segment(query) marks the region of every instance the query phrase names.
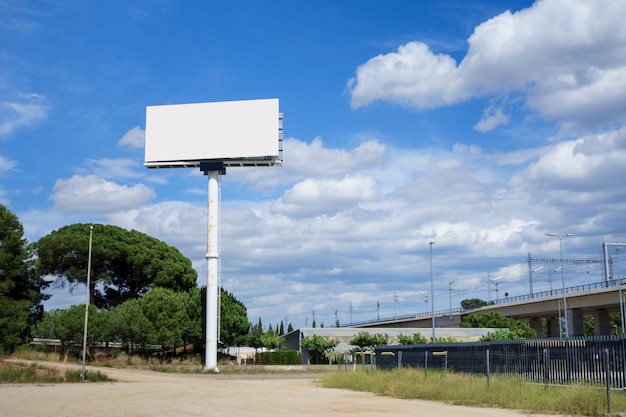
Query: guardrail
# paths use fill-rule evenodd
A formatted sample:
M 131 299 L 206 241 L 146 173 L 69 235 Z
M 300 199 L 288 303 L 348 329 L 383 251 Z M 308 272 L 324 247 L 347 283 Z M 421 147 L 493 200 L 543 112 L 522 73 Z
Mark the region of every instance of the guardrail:
M 557 296 L 563 296 L 563 288 L 557 289 L 519 296 L 502 298 L 490 301 L 490 305 L 500 305 L 528 301 Z M 362 325 L 380 323 L 385 323 L 415 319 L 423 319 L 432 317 L 431 311 L 421 312 L 367 320 L 355 322 L 345 325 L 340 326 L 342 327 L 357 326 Z M 616 280 L 604 281 L 564 288 L 566 295 L 571 294 L 588 292 L 604 288 L 613 287 L 626 284 L 626 279 L 622 278 L 620 284 Z M 435 317 L 443 317 L 472 311 L 473 309 L 454 308 L 452 309 L 436 310 L 434 313 Z

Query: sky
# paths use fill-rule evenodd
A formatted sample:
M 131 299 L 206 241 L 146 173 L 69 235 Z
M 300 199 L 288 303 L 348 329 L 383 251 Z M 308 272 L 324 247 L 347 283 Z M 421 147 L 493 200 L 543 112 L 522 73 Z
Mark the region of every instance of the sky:
M 313 2 L 236 0 L 227 2 L 140 0 L 89 2 L 74 0 L 0 0 L 0 202 L 18 216 L 31 243 L 62 226 L 78 223 L 103 223 L 138 230 L 178 248 L 198 270 L 198 286 L 206 285 L 207 180 L 198 169 L 147 170 L 144 166 L 145 106 L 271 98 L 278 98 L 284 119 L 283 167 L 231 168 L 221 177 L 220 272 L 222 286 L 246 305 L 251 322 L 292 323 L 293 327 L 332 325 L 456 307 L 467 298 L 491 299 L 527 295 L 530 291 L 528 258 L 559 260 L 561 243 L 564 259 L 583 262 L 533 262 L 533 292 L 604 281 L 601 242 L 626 242 L 626 24 L 626 2 L 607 0 L 480 1 L 324 0 Z M 85 292 L 51 288 L 46 310 L 85 302 Z M 616 276 L 619 270 L 619 246 L 609 247 Z M 545 234 L 574 235 L 559 239 Z

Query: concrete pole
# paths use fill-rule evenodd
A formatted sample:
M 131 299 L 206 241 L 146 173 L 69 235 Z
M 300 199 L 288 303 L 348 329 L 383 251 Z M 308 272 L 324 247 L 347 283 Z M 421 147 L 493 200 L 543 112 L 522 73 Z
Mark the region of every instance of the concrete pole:
M 429 242 L 430 252 L 430 280 L 431 302 L 431 307 L 432 329 L 432 343 L 435 343 L 435 326 L 434 303 L 434 295 L 433 272 L 432 251 L 432 247 L 435 241 Z
M 217 365 L 218 314 L 219 258 L 219 175 L 220 171 L 207 171 L 208 179 L 208 219 L 207 251 L 206 255 L 207 265 L 206 317 L 205 364 L 205 370 L 219 372 Z

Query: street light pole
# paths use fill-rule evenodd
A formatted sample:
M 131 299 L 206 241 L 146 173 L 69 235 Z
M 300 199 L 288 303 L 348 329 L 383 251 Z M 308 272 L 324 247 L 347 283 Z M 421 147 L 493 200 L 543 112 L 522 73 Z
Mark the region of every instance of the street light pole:
M 565 334 L 566 338 L 569 338 L 568 311 L 567 308 L 566 292 L 564 278 L 563 257 L 563 253 L 562 238 L 566 237 L 575 236 L 572 234 L 568 234 L 560 235 L 552 233 L 545 233 L 546 236 L 556 237 L 559 239 L 560 251 L 560 265 L 562 282 L 563 300 L 563 312 L 565 327 Z
M 432 343 L 435 343 L 435 327 L 434 304 L 434 295 L 433 272 L 432 251 L 432 247 L 435 242 L 431 241 L 430 243 L 429 241 L 430 249 L 430 272 L 431 300 L 431 307 L 432 329 Z
M 621 333 L 624 338 L 625 330 L 625 326 L 624 309 L 622 289 L 622 282 L 620 277 L 619 258 L 619 250 L 623 247 L 617 247 L 616 249 L 617 257 L 616 255 L 617 265 L 617 278 L 619 294 L 620 309 L 621 323 Z
M 81 380 L 84 381 L 86 377 L 85 370 L 86 356 L 87 342 L 88 320 L 88 316 L 91 293 L 90 288 L 91 257 L 92 247 L 93 225 L 90 225 L 89 234 L 88 256 L 87 277 L 87 292 L 85 310 L 83 341 L 82 363 L 81 374 Z
M 452 310 L 452 291 L 455 289 L 452 287 L 455 281 L 449 281 L 449 309 Z

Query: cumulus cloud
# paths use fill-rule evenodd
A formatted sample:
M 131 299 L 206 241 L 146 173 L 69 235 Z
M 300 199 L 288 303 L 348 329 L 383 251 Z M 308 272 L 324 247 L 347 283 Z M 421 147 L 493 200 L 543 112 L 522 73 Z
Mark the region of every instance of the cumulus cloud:
M 547 149 L 545 153 L 522 173 L 512 178 L 511 185 L 530 187 L 544 192 L 566 190 L 573 192 L 590 192 L 598 195 L 605 192 L 616 193 L 623 193 L 622 179 L 626 172 L 626 168 L 623 163 L 626 158 L 626 128 L 583 137 L 558 143 Z
M 407 304 L 399 306 L 410 311 L 422 310 L 428 267 L 428 241 L 435 240 L 435 265 L 438 278 L 435 297 L 438 307 L 447 299 L 447 282 L 454 279 L 459 285 L 454 298 L 487 297 L 486 271 L 502 276 L 501 291 L 525 295 L 528 285 L 526 253 L 558 254 L 558 243 L 545 238 L 544 232 L 561 231 L 585 236 L 568 242 L 568 251 L 573 254 L 578 245 L 596 248 L 604 236 L 626 229 L 624 188 L 620 181 L 626 174 L 626 128 L 585 136 L 524 151 L 492 152 L 473 146 L 458 144 L 449 149 L 400 149 L 375 141 L 366 141 L 353 148 L 336 148 L 324 145 L 320 139 L 307 143 L 292 138 L 292 145 L 303 162 L 321 156 L 338 157 L 326 176 L 323 169 L 302 167 L 312 173 L 306 177 L 296 168 L 285 170 L 287 188 L 279 196 L 231 196 L 223 201 L 220 222 L 221 283 L 246 304 L 252 316 L 276 317 L 275 305 L 298 293 L 300 302 L 289 307 L 290 321 L 300 321 L 315 308 L 318 317 L 331 317 L 334 309 L 340 309 L 340 322 L 345 323 L 350 302 L 355 309 L 354 320 L 374 318 L 376 302 L 393 312 L 390 296 L 400 288 Z M 54 216 L 59 226 L 77 221 L 77 215 L 100 216 L 108 223 L 142 231 L 180 249 L 193 263 L 199 273 L 199 284 L 204 286 L 206 258 L 206 200 L 152 202 L 153 191 L 144 186 L 110 182 L 94 175 L 57 181 L 53 196 L 56 205 L 52 211 L 24 216 L 29 228 L 43 216 Z M 188 173 L 170 178 L 181 190 L 197 183 L 198 177 Z M 375 179 L 370 172 L 358 171 L 352 164 L 363 159 L 378 164 Z M 534 289 L 545 290 L 548 284 L 538 278 Z M 568 271 L 568 281 L 575 285 L 575 271 Z M 283 168 L 246 170 L 281 172 Z
M 527 108 L 544 118 L 557 121 L 569 129 L 591 128 L 613 123 L 622 123 L 626 114 L 626 32 L 622 17 L 626 14 L 626 3 L 607 0 L 589 2 L 581 0 L 543 0 L 526 9 L 513 13 L 507 11 L 477 26 L 468 40 L 469 47 L 466 55 L 458 65 L 451 56 L 435 53 L 423 42 L 409 42 L 390 53 L 376 56 L 357 68 L 356 75 L 347 82 L 353 108 L 365 106 L 375 101 L 385 101 L 420 109 L 439 107 L 480 97 L 511 93 L 523 94 Z M 487 127 L 498 119 L 489 119 L 482 124 Z
M 386 146 L 377 140 L 373 139 L 364 141 L 355 148 L 350 150 L 327 147 L 321 138 L 317 137 L 309 143 L 295 138 L 289 138 L 284 140 L 284 162 L 282 167 L 274 169 L 232 169 L 228 171 L 228 180 L 248 183 L 254 190 L 265 190 L 294 183 L 305 178 L 317 177 L 321 176 L 325 177 L 342 178 L 350 173 L 366 167 L 369 170 L 383 167 L 387 161 Z
M 330 215 L 348 208 L 352 208 L 363 202 L 371 201 L 379 196 L 375 181 L 372 177 L 358 176 L 347 176 L 340 180 L 327 179 L 323 180 L 310 179 L 302 181 L 286 192 L 282 198 L 272 207 L 274 211 L 296 217 L 326 214 Z
M 80 176 L 76 175 L 68 179 L 60 179 L 55 182 L 51 198 L 56 209 L 77 212 L 105 213 L 128 209 L 140 206 L 155 197 L 154 190 L 142 184 L 130 185 L 121 185 L 104 179 L 95 175 Z
M 124 147 L 135 148 L 143 148 L 145 143 L 145 131 L 138 126 L 135 126 L 124 134 L 124 135 L 118 142 L 118 146 Z

